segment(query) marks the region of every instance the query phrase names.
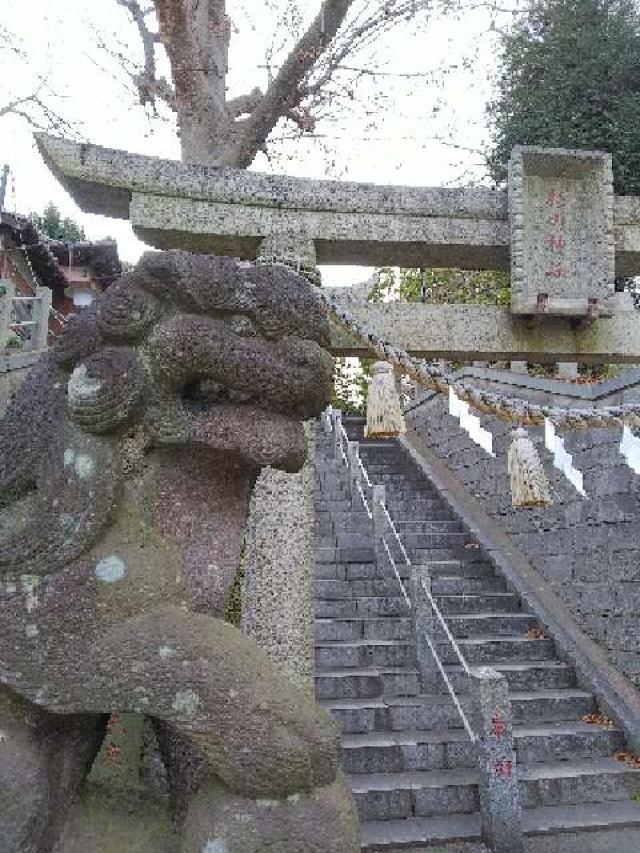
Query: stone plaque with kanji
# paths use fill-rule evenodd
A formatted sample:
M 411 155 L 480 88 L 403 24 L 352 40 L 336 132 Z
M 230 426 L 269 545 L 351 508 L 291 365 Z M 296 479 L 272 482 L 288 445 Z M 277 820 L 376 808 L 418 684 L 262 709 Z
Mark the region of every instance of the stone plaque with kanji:
M 512 311 L 518 314 L 552 314 L 573 317 L 594 317 L 611 314 L 614 289 L 613 188 L 611 157 L 604 153 L 520 146 L 514 148 L 509 166 L 509 193 L 511 228 L 511 271 Z

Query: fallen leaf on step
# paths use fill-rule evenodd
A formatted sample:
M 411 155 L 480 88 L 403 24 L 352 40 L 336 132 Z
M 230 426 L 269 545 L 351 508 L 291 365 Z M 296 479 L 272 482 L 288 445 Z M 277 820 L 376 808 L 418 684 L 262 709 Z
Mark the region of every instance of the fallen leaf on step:
M 583 722 L 607 728 L 615 728 L 616 725 L 614 721 L 600 713 L 595 713 L 586 715 L 581 718 Z
M 533 627 L 528 629 L 524 636 L 528 640 L 539 640 L 548 639 L 548 635 L 546 635 L 544 631 L 537 627 Z
M 635 769 L 640 769 L 640 757 L 624 751 L 620 751 L 615 753 L 613 757 L 616 761 L 627 764 L 629 766 Z

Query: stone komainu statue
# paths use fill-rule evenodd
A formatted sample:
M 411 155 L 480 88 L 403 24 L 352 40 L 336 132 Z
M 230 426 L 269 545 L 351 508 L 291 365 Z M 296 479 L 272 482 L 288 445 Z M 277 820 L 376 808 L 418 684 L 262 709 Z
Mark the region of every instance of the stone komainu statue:
M 64 334 L 33 370 L 0 427 L 0 852 L 41 853 L 58 849 L 67 814 L 103 739 L 109 711 L 140 711 L 152 720 L 166 769 L 177 831 L 176 851 L 228 853 L 348 853 L 359 849 L 353 803 L 339 776 L 339 734 L 331 718 L 288 683 L 258 648 L 221 618 L 237 568 L 251 488 L 262 465 L 298 471 L 307 452 L 301 421 L 319 413 L 329 398 L 332 362 L 325 350 L 329 330 L 318 301 L 305 281 L 285 268 L 247 265 L 228 259 L 171 252 L 146 254 L 136 268 L 69 324 Z

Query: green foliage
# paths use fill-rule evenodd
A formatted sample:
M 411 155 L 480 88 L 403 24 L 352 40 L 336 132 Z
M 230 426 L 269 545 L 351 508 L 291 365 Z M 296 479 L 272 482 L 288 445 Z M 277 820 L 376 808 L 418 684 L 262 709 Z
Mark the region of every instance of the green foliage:
M 366 410 L 366 404 L 369 384 L 371 379 L 373 360 L 369 359 L 335 357 L 334 362 L 334 374 L 331 407 L 341 409 L 344 413 L 355 414 L 363 414 Z
M 32 213 L 29 217 L 36 227 L 47 237 L 54 240 L 60 240 L 74 242 L 82 241 L 86 239 L 85 233 L 83 227 L 67 217 L 62 218 L 59 209 L 50 201 L 45 208 L 42 214 Z
M 453 303 L 508 306 L 510 302 L 510 278 L 507 272 L 492 270 L 473 271 L 457 269 L 415 268 L 402 268 L 396 271 L 390 268 L 383 268 L 378 271 L 378 282 L 370 297 L 370 301 L 381 302 L 393 299 L 400 299 L 407 302 L 446 303 Z
M 399 270 L 398 294 L 401 299 L 408 302 L 423 301 L 429 303 L 457 303 L 483 305 L 495 305 L 508 306 L 510 302 L 510 281 L 509 274 L 503 271 L 491 270 L 473 271 L 457 269 L 410 269 Z
M 533 4 L 512 30 L 502 35 L 502 51 L 496 97 L 487 107 L 494 143 L 487 159 L 491 174 L 496 181 L 504 180 L 511 149 L 516 143 L 609 151 L 613 157 L 615 191 L 621 194 L 640 194 L 640 16 L 632 0 L 546 0 Z
M 224 618 L 228 622 L 236 627 L 241 628 L 242 600 L 242 592 L 244 581 L 244 551 L 243 551 L 235 577 L 230 591 Z

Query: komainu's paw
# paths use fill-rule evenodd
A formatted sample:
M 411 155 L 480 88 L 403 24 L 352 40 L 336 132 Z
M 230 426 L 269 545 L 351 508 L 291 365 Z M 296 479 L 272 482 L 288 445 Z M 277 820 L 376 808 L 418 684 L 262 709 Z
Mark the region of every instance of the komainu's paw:
M 315 790 L 309 794 L 291 796 L 283 800 L 250 800 L 235 795 L 210 782 L 205 782 L 193 802 L 185 825 L 182 853 L 360 853 L 360 833 L 355 804 L 341 776 L 333 784 Z

